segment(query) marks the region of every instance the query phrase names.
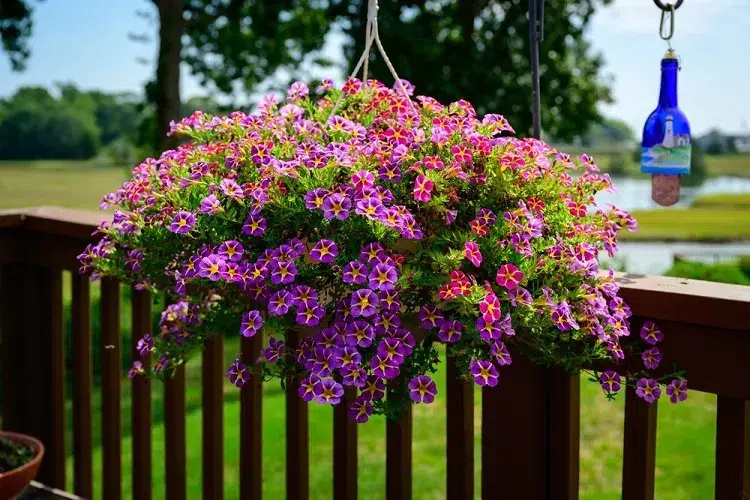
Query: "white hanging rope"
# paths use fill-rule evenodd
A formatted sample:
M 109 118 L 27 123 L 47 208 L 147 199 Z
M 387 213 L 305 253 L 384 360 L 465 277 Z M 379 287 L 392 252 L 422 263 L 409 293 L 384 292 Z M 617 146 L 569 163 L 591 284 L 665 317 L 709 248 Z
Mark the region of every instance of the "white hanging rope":
M 368 4 L 365 48 L 357 64 L 349 77 L 350 80 L 355 77 L 363 65 L 363 84 L 366 89 L 367 85 L 369 57 L 373 41 L 375 42 L 384 61 L 395 81 L 396 86 L 406 98 L 412 111 L 416 112 L 414 105 L 407 92 L 403 84 L 385 51 L 379 36 L 377 13 L 379 8 L 378 4 L 378 0 L 368 0 Z M 344 95 L 343 92 L 335 104 L 329 117 L 335 114 L 343 99 Z

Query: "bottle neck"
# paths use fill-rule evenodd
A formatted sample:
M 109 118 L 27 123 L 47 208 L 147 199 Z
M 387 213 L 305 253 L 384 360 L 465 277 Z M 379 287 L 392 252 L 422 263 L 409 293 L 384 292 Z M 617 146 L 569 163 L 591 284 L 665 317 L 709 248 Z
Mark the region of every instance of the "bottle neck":
M 678 106 L 677 91 L 677 85 L 678 61 L 675 59 L 663 59 L 661 63 L 661 85 L 659 99 L 659 108 L 670 108 Z

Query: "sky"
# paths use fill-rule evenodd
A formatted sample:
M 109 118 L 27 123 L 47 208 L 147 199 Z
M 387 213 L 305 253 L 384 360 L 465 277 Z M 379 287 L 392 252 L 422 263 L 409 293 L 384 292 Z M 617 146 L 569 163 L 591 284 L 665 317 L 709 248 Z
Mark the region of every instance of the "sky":
M 55 82 L 72 82 L 84 89 L 142 92 L 143 84 L 152 76 L 156 52 L 155 44 L 143 45 L 128 40 L 128 33 L 147 31 L 155 35 L 156 26 L 150 26 L 135 14 L 137 10 L 154 11 L 151 2 L 146 0 L 70 0 L 43 2 L 35 5 L 31 55 L 26 72 L 13 73 L 6 57 L 0 55 L 0 96 L 10 96 L 19 86 L 30 85 L 53 86 Z M 675 16 L 675 33 L 671 44 L 683 61 L 678 83 L 680 106 L 690 121 L 695 135 L 717 127 L 729 133 L 750 133 L 750 0 L 686 0 Z M 613 77 L 614 104 L 601 107 L 604 115 L 622 119 L 638 132 L 648 115 L 656 106 L 659 82 L 659 62 L 667 47 L 658 35 L 660 13 L 651 0 L 615 0 L 610 6 L 598 9 L 586 33 L 594 51 L 601 53 L 607 61 L 603 72 Z M 207 94 L 184 68 L 182 84 L 182 98 Z M 343 57 L 335 36 L 328 40 L 324 49 L 328 56 L 339 60 Z M 145 58 L 149 64 L 140 64 L 137 58 Z M 340 82 L 341 73 L 332 74 Z

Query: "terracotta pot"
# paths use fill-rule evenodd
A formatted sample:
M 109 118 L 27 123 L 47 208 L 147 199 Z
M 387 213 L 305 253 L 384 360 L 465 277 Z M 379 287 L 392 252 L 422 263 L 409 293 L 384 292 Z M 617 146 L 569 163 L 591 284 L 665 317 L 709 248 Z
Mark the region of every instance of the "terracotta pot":
M 29 462 L 15 469 L 4 473 L 0 473 L 0 499 L 12 499 L 21 493 L 35 477 L 44 455 L 44 447 L 41 442 L 34 438 L 26 435 L 12 432 L 0 431 L 0 436 L 19 443 L 23 444 L 32 448 L 35 452 L 34 458 Z

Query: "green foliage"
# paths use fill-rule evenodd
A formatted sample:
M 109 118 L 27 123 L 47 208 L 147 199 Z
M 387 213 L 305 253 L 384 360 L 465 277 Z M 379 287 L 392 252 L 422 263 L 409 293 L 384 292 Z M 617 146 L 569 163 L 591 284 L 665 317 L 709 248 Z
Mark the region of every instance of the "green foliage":
M 27 463 L 33 459 L 35 455 L 33 449 L 23 444 L 4 437 L 0 437 L 0 474 L 13 470 Z
M 583 147 L 600 149 L 617 147 L 631 143 L 635 140 L 635 134 L 628 124 L 621 120 L 613 118 L 604 118 L 601 122 L 592 124 L 586 134 L 581 137 L 581 143 Z
M 33 11 L 30 0 L 2 0 L 0 3 L 0 41 L 4 50 L 8 55 L 13 70 L 19 71 L 25 69 L 25 65 L 30 53 L 28 46 L 28 40 L 31 36 L 33 23 L 31 15 Z
M 625 154 L 621 153 L 616 153 L 610 156 L 607 172 L 614 176 L 623 176 L 628 175 L 628 160 Z
M 738 263 L 731 263 L 707 264 L 699 262 L 683 261 L 677 261 L 664 275 L 670 276 L 715 282 L 743 285 L 750 285 L 750 274 L 745 274 Z
M 519 0 L 438 2 L 423 0 L 413 0 L 406 2 L 380 2 L 379 25 L 381 38 L 400 77 L 409 80 L 422 92 L 446 103 L 463 98 L 472 102 L 480 113 L 499 112 L 509 119 L 519 134 L 528 135 L 531 129 L 531 92 L 528 35 L 528 2 Z M 591 51 L 590 44 L 584 37 L 584 31 L 597 5 L 608 5 L 611 0 L 546 0 L 543 49 L 540 53 L 542 122 L 545 134 L 565 141 L 577 136 L 599 117 L 597 103 L 611 99 L 609 85 L 600 77 L 603 59 Z M 365 2 L 357 0 L 339 0 L 331 11 L 345 18 L 344 31 L 348 38 L 344 53 L 351 69 L 364 48 Z M 375 57 L 370 66 L 372 77 L 388 82 L 393 80 L 381 57 Z
M 739 258 L 739 266 L 741 270 L 750 281 L 750 255 L 744 255 Z
M 96 155 L 99 145 L 99 130 L 92 116 L 82 114 L 55 101 L 39 103 L 25 100 L 21 101 L 14 101 L 10 108 L 4 111 L 0 125 L 0 159 L 87 159 Z
M 132 94 L 108 94 L 98 91 L 82 91 L 70 84 L 57 85 L 58 98 L 54 97 L 47 89 L 39 87 L 20 87 L 11 98 L 0 102 L 0 159 L 26 160 L 33 159 L 87 159 L 97 155 L 100 145 L 108 146 L 118 141 L 108 154 L 121 160 L 135 161 L 123 151 L 126 143 L 131 143 L 137 139 L 136 129 L 141 118 L 138 106 L 138 97 Z

